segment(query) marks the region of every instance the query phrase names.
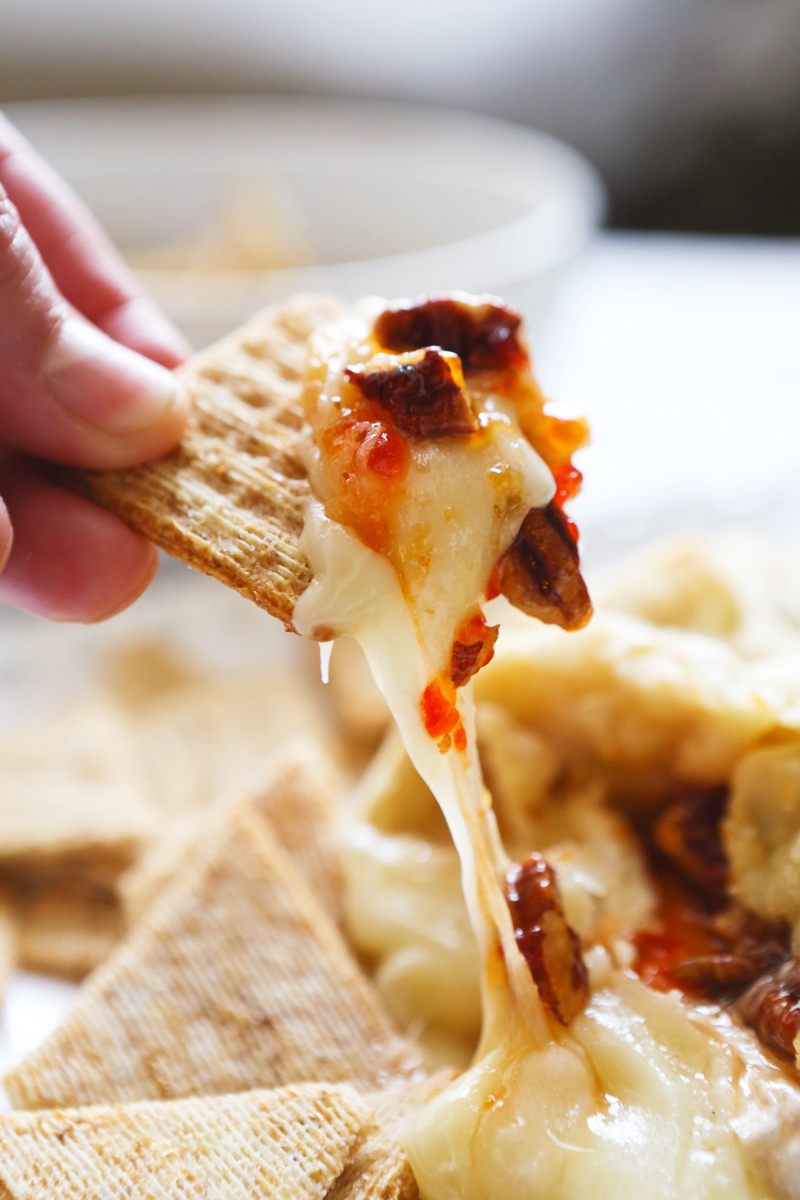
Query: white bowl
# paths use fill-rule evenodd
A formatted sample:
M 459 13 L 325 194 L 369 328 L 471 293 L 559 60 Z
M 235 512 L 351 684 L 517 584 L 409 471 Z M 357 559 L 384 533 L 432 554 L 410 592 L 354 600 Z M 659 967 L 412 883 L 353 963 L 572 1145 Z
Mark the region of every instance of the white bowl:
M 195 345 L 203 345 L 228 331 L 262 305 L 300 291 L 332 291 L 349 298 L 375 293 L 393 297 L 452 288 L 500 293 L 535 322 L 546 303 L 556 274 L 586 243 L 603 214 L 603 190 L 595 171 L 574 150 L 538 132 L 484 117 L 417 105 L 320 99 L 228 97 L 166 100 L 99 100 L 10 104 L 5 112 L 76 188 L 121 247 L 132 251 L 196 233 L 210 224 L 221 195 L 260 186 L 278 187 L 307 226 L 317 265 L 266 270 L 205 271 L 145 270 L 139 272 L 150 290 Z

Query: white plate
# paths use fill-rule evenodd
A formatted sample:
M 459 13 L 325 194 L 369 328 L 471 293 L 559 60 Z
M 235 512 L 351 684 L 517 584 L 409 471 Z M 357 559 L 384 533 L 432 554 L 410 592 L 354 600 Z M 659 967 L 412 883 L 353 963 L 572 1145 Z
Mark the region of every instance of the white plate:
M 502 293 L 534 322 L 545 305 L 556 273 L 584 246 L 603 215 L 603 188 L 590 164 L 569 147 L 533 130 L 483 117 L 417 105 L 340 100 L 231 97 L 165 100 L 93 100 L 9 105 L 5 111 L 86 200 L 120 246 L 133 251 L 207 228 L 222 200 L 233 192 L 268 186 L 287 196 L 307 229 L 317 265 L 262 271 L 185 272 L 156 270 L 142 272 L 148 287 L 196 345 L 204 344 L 238 324 L 261 305 L 300 291 L 329 290 L 351 299 L 367 293 L 400 296 L 451 288 Z

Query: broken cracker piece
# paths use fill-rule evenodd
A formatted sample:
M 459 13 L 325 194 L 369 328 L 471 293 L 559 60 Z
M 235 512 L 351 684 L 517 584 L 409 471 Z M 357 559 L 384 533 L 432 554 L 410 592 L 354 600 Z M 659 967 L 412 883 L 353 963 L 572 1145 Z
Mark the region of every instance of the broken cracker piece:
M 304 737 L 295 740 L 268 768 L 263 786 L 255 789 L 251 803 L 254 810 L 266 819 L 278 841 L 292 858 L 328 916 L 339 923 L 342 883 L 336 850 L 334 829 L 337 816 L 337 803 L 342 784 L 333 762 L 314 738 Z M 119 879 L 118 889 L 129 924 L 133 925 L 182 868 L 193 848 L 202 842 L 210 821 L 218 820 L 216 812 L 205 817 L 191 811 L 173 818 L 161 837 L 154 843 L 140 861 Z
M 305 503 L 311 491 L 297 451 L 302 420 L 300 405 L 307 336 L 321 324 L 340 315 L 344 307 L 333 297 L 306 295 L 266 309 L 236 333 L 190 359 L 178 372 L 194 400 L 193 412 L 179 447 L 158 461 L 122 470 L 93 472 L 58 469 L 58 481 L 117 515 L 168 553 L 235 589 L 291 627 L 294 605 L 310 581 L 310 568 L 299 544 Z
M 419 1054 L 399 1034 L 335 928 L 261 818 L 244 806 L 230 813 L 222 830 L 211 830 L 203 848 L 112 956 L 91 978 L 61 1026 L 36 1050 L 6 1075 L 6 1089 L 16 1108 L 35 1108 L 219 1093 L 309 1080 L 348 1081 L 370 1090 L 410 1076 L 419 1066 Z
M 121 1200 L 125 1197 L 172 1200 L 323 1200 L 371 1128 L 371 1113 L 352 1089 L 345 1086 L 303 1085 L 271 1091 L 254 1091 L 220 1097 L 52 1112 L 0 1115 L 0 1195 L 7 1200 Z

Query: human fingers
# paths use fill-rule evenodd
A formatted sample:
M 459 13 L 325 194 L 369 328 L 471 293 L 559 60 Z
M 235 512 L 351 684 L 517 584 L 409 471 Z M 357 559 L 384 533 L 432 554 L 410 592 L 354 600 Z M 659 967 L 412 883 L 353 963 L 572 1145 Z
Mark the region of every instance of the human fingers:
M 83 499 L 70 494 L 41 477 L 32 464 L 6 454 L 0 460 L 0 486 L 5 502 L 0 513 L 0 552 L 2 556 L 4 516 L 7 542 L 7 559 L 0 575 L 0 601 L 51 620 L 82 622 L 97 622 L 113 615 L 128 606 L 144 591 L 158 568 L 157 552 L 151 543 L 110 514 Z
M 165 368 L 119 344 L 76 313 L 59 292 L 12 201 L 0 190 L 0 440 L 32 454 L 68 464 L 100 468 L 132 465 L 162 455 L 178 441 L 188 413 L 188 399 L 175 376 Z
M 191 351 L 189 345 L 149 298 L 86 206 L 11 123 L 0 112 L 0 183 L 6 190 L 65 300 L 116 341 L 168 367 L 179 365 Z

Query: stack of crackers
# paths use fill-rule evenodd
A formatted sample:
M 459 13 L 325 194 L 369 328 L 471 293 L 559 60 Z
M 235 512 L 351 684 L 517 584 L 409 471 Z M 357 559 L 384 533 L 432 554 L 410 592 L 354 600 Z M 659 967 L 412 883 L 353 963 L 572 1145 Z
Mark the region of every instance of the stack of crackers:
M 442 1088 L 449 1076 L 427 1076 L 418 1048 L 397 1030 L 342 934 L 335 834 L 342 778 L 307 706 L 289 679 L 218 683 L 201 677 L 164 647 L 141 645 L 120 653 L 108 668 L 105 690 L 0 744 L 0 955 L 5 963 L 86 979 L 64 1023 L 5 1077 L 14 1112 L 0 1116 L 0 1199 L 161 1197 L 413 1198 L 418 1190 L 396 1132 L 405 1113 Z M 123 472 L 73 476 L 69 484 L 114 509 L 169 551 L 229 584 L 290 625 L 292 605 L 310 577 L 297 543 L 307 485 L 297 454 L 303 346 L 310 328 L 338 310 L 335 302 L 317 299 L 281 306 L 184 369 L 197 409 L 182 447 L 159 464 Z M 373 741 L 386 719 L 383 709 L 363 699 L 367 684 L 356 668 L 357 687 L 340 691 L 355 740 Z

